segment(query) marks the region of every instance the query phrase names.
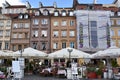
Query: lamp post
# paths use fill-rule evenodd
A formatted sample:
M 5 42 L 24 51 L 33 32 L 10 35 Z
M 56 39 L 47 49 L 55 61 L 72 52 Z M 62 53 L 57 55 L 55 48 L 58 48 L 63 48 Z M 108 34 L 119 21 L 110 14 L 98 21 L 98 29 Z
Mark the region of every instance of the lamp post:
M 24 52 L 24 49 L 19 49 L 20 55 L 21 53 L 20 57 L 22 57 L 22 53 Z
M 71 48 L 66 49 L 68 50 L 69 54 L 69 62 L 68 67 L 70 67 L 71 63 L 71 52 L 74 50 Z
M 20 55 L 19 62 L 20 60 L 20 67 L 21 79 L 24 77 L 24 69 L 25 65 L 24 62 L 24 58 L 22 58 L 22 54 L 24 51 L 24 49 L 19 49 Z

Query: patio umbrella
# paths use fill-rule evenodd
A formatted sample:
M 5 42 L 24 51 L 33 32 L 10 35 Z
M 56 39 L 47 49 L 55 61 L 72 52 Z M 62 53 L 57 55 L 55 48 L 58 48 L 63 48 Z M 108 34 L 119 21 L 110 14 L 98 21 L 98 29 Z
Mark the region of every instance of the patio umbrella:
M 65 48 L 54 52 L 49 54 L 48 57 L 49 58 L 69 58 L 69 54 L 70 54 L 70 58 L 91 58 L 91 55 L 89 54 L 76 49 L 68 47 L 69 48 Z M 70 51 L 69 53 L 68 49 L 72 49 L 71 53 Z
M 2 50 L 1 52 L 0 50 L 0 58 L 12 58 L 13 54 L 13 51 L 6 50 Z
M 30 47 L 27 48 L 26 47 L 22 53 L 21 53 L 22 52 L 18 51 L 14 52 L 14 57 L 20 57 L 21 55 L 22 54 L 22 57 L 29 58 L 43 58 L 47 56 L 47 54 L 41 51 L 34 49 Z
M 102 52 L 106 53 L 102 56 L 107 56 L 111 58 L 115 58 L 120 56 L 120 48 L 119 48 L 115 46 L 112 46 Z

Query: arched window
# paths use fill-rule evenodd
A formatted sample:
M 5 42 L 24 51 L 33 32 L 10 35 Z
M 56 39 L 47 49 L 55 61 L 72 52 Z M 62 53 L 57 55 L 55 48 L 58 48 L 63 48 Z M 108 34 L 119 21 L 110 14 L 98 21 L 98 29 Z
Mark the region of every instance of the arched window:
M 44 10 L 43 11 L 43 15 L 48 15 L 49 13 L 50 12 L 46 9 Z
M 54 16 L 58 16 L 59 15 L 59 11 L 57 10 L 54 11 Z
M 62 10 L 62 16 L 66 16 L 66 11 L 64 10 Z

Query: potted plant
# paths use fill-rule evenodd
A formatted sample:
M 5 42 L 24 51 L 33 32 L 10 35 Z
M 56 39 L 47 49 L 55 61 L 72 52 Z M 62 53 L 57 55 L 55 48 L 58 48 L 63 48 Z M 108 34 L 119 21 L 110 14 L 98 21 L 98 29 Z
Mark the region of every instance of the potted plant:
M 94 67 L 88 67 L 87 70 L 87 77 L 91 79 L 95 79 L 97 77 L 96 72 L 96 68 Z
M 103 73 L 101 68 L 100 68 L 96 70 L 97 78 L 101 79 L 102 77 L 102 73 Z

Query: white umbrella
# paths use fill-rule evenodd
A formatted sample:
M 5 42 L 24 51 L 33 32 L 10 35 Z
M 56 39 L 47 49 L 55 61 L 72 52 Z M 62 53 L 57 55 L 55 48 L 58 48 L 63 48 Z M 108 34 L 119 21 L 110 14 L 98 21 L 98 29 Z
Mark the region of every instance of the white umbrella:
M 119 57 L 120 55 L 120 48 L 119 48 L 115 46 L 112 46 L 102 52 L 106 53 L 102 56 L 107 56 L 112 58 L 117 57 Z
M 91 58 L 91 55 L 89 54 L 76 49 L 68 47 L 69 48 L 65 48 L 57 51 L 49 54 L 48 57 L 49 58 L 69 58 L 69 54 L 70 54 L 70 58 Z M 71 52 L 69 52 L 68 49 L 71 50 L 73 51 Z
M 99 58 L 103 57 L 104 52 L 103 51 L 99 51 L 91 55 L 92 58 Z
M 26 47 L 22 53 L 21 53 L 22 52 L 18 51 L 14 52 L 14 57 L 20 57 L 21 55 L 22 54 L 22 57 L 27 57 L 25 58 L 34 57 L 39 57 L 43 58 L 47 56 L 47 54 L 41 51 L 34 49 L 30 47 L 27 48 Z
M 4 50 L 0 51 L 0 57 L 3 58 L 12 58 L 13 54 L 13 51 L 6 50 L 2 51 Z

